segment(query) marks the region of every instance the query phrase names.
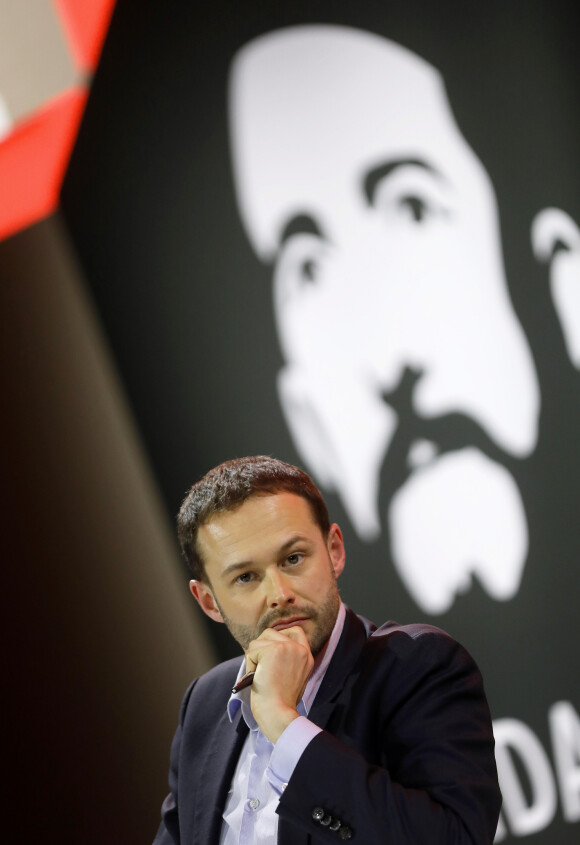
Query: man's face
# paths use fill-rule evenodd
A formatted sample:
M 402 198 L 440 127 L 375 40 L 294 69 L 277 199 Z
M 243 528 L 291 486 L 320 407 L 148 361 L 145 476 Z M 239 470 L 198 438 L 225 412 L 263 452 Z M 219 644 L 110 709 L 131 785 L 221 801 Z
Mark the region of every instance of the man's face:
M 274 264 L 274 306 L 279 337 L 286 364 L 279 376 L 279 396 L 297 447 L 320 483 L 338 493 L 362 539 L 376 538 L 386 517 L 379 512 L 380 474 L 389 464 L 393 440 L 407 457 L 407 470 L 390 491 L 388 515 L 394 561 L 410 591 L 425 610 L 441 613 L 452 603 L 455 593 L 467 588 L 473 572 L 495 598 L 510 598 L 517 589 L 527 551 L 527 524 L 516 482 L 496 458 L 527 456 L 536 444 L 539 407 L 538 383 L 529 348 L 510 301 L 504 273 L 495 198 L 489 177 L 456 126 L 439 75 L 419 57 L 384 39 L 346 28 L 319 26 L 282 30 L 252 42 L 238 55 L 232 71 L 231 118 L 234 168 L 241 214 L 257 254 Z M 435 517 L 439 503 L 447 503 L 443 520 Z
M 334 626 L 340 602 L 336 580 L 344 565 L 344 549 L 340 528 L 333 524 L 326 540 L 314 519 L 309 505 L 304 498 L 290 493 L 283 492 L 273 495 L 252 497 L 235 510 L 217 514 L 198 530 L 198 547 L 203 559 L 208 583 L 191 581 L 191 591 L 204 611 L 216 621 L 224 622 L 243 650 L 268 627 L 282 629 L 296 625 L 302 626 L 315 656 L 326 642 Z

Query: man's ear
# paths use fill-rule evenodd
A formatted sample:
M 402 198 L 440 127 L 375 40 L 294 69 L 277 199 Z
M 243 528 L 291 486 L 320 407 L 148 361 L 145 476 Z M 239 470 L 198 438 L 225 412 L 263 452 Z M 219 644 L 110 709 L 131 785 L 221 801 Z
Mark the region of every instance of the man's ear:
M 345 565 L 345 551 L 344 542 L 341 530 L 335 522 L 330 527 L 327 540 L 327 547 L 333 570 L 337 579 L 342 572 Z
M 195 580 L 189 581 L 190 591 L 205 614 L 209 616 L 212 620 L 219 622 L 224 622 L 223 618 L 216 602 L 212 591 L 208 585 L 201 581 Z

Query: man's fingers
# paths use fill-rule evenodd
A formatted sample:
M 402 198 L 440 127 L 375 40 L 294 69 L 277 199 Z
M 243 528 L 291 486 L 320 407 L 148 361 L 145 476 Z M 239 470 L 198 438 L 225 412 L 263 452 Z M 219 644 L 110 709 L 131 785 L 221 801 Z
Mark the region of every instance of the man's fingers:
M 309 644 L 305 633 L 301 626 L 297 625 L 292 627 L 283 629 L 282 631 L 275 633 L 279 633 L 283 636 L 294 641 L 303 645 L 309 648 Z
M 246 666 L 248 671 L 253 670 L 259 661 L 262 654 L 266 649 L 274 647 L 278 644 L 282 645 L 287 644 L 289 640 L 301 646 L 310 653 L 310 648 L 308 640 L 304 631 L 299 625 L 279 631 L 269 628 L 264 630 L 260 636 L 249 644 L 246 654 Z
M 296 653 L 301 653 L 300 661 L 309 663 L 313 661 L 309 643 L 304 631 L 300 626 L 294 626 L 280 631 L 268 628 L 256 639 L 250 643 L 246 652 L 246 671 L 253 671 L 263 659 L 270 659 L 265 657 L 270 652 L 272 657 L 277 653 L 277 649 L 282 648 L 283 651 L 278 654 L 282 657 L 284 649 L 300 647 Z
M 257 660 L 254 660 L 248 650 L 245 656 L 245 666 L 246 672 L 255 671 L 257 666 Z
M 303 629 L 300 624 L 280 630 L 273 628 L 266 628 L 254 642 L 257 642 L 261 640 L 276 641 L 282 641 L 285 639 L 291 639 L 304 645 L 309 646 L 307 637 Z

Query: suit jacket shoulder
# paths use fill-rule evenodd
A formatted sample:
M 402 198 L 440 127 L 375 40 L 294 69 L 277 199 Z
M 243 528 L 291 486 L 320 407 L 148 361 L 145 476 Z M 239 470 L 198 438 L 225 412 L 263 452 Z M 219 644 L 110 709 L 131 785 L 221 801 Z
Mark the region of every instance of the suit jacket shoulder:
M 379 628 L 349 613 L 343 636 L 308 717 L 325 729 L 308 745 L 280 801 L 278 814 L 294 826 L 294 839 L 280 823 L 279 844 L 286 845 L 300 841 L 295 834 L 298 827 L 320 845 L 327 840 L 314 811 L 319 810 L 366 845 L 418 843 L 446 845 L 450 842 L 488 845 L 493 842 L 501 800 L 497 781 L 491 720 L 479 670 L 466 650 L 445 632 L 430 625 L 401 625 L 391 621 Z

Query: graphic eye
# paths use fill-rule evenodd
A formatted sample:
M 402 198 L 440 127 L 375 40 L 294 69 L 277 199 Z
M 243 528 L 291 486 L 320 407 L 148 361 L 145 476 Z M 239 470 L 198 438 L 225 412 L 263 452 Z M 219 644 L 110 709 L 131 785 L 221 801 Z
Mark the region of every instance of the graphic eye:
M 386 174 L 368 186 L 369 202 L 382 218 L 392 224 L 425 224 L 442 220 L 450 216 L 450 195 L 447 183 L 428 167 L 420 167 L 410 162 L 399 167 L 394 171 L 388 170 Z
M 408 195 L 401 198 L 398 203 L 399 207 L 404 211 L 410 215 L 415 222 L 423 222 L 430 212 L 428 205 L 424 200 L 417 196 Z
M 327 319 L 328 308 L 332 307 L 333 282 L 336 278 L 336 250 L 324 236 L 309 232 L 294 232 L 285 238 L 276 257 L 273 272 L 273 282 L 274 306 L 278 331 L 283 354 L 287 361 L 310 356 L 322 320 Z
M 287 293 L 296 292 L 318 285 L 322 279 L 325 253 L 325 246 L 320 237 L 311 234 L 301 233 L 294 235 L 287 240 L 282 249 L 277 264 L 276 273 Z
M 299 271 L 301 278 L 304 282 L 315 282 L 319 271 L 318 262 L 313 258 L 305 258 L 302 262 L 299 268 Z

